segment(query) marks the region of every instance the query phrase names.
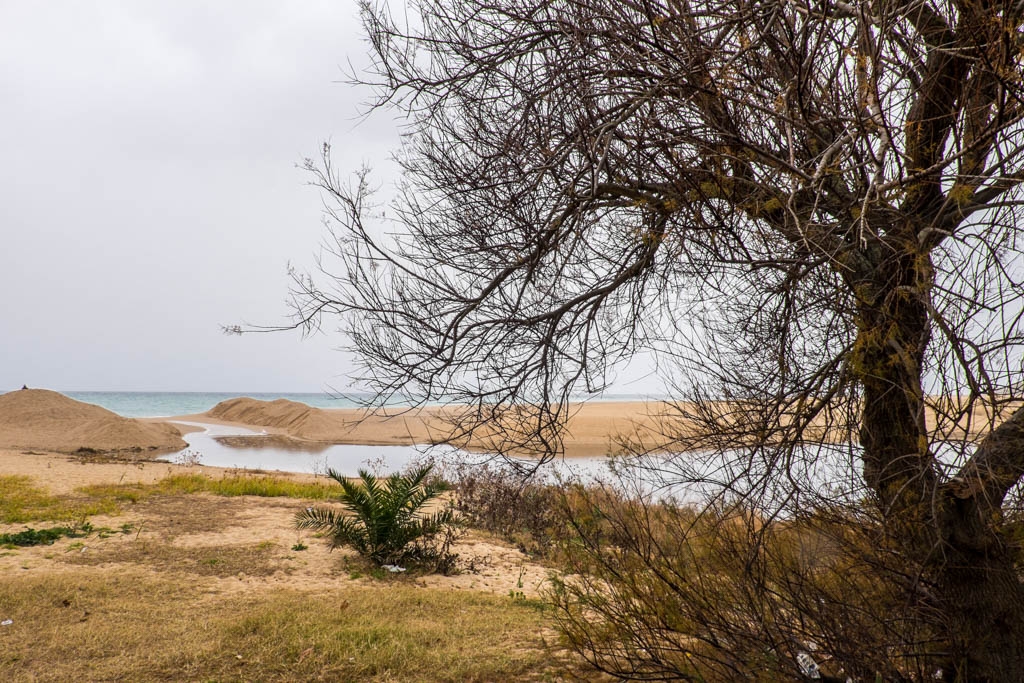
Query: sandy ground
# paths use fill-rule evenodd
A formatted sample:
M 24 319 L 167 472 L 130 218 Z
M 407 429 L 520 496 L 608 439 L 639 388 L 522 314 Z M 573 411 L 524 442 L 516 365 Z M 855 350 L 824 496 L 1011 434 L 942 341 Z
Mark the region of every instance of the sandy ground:
M 148 459 L 187 447 L 180 435 L 192 428 L 178 424 L 169 424 L 168 420 L 240 426 L 291 439 L 299 444 L 411 445 L 449 442 L 471 450 L 488 451 L 488 435 L 481 429 L 470 438 L 453 434 L 452 421 L 459 407 L 372 411 L 349 409 L 321 409 L 286 400 L 264 401 L 241 397 L 222 402 L 206 413 L 158 419 L 131 419 L 48 390 L 32 389 L 0 394 L 0 448 L 66 453 L 97 452 Z M 665 412 L 665 404 L 636 402 L 595 402 L 571 406 L 563 445 L 567 456 L 602 456 L 616 450 L 615 438 L 625 434 L 656 440 L 657 414 Z M 495 424 L 487 430 L 498 433 L 503 426 Z
M 222 402 L 206 413 L 174 417 L 170 420 L 241 426 L 307 444 L 401 445 L 449 443 L 471 450 L 490 451 L 487 432 L 499 434 L 510 425 L 496 420 L 468 437 L 453 432 L 452 424 L 459 407 L 372 411 L 352 409 L 321 409 L 283 399 L 268 402 L 242 397 Z M 150 459 L 160 454 L 186 448 L 180 434 L 191 428 L 162 419 L 127 419 L 99 407 L 75 401 L 54 391 L 22 390 L 0 395 L 0 448 L 70 453 L 81 450 L 118 453 Z M 697 435 L 695 424 L 679 416 L 681 406 L 657 402 L 593 402 L 570 405 L 563 438 L 564 456 L 598 457 L 619 451 L 622 438 L 654 451 L 672 442 L 664 433 Z M 976 437 L 987 433 L 993 418 L 980 402 L 964 415 L 942 421 L 934 408 L 926 411 L 929 427 L 951 438 Z M 820 425 L 821 439 L 848 439 L 850 434 L 838 430 L 829 438 L 829 428 Z M 1005 419 L 1016 406 L 1005 406 L 995 422 Z
M 156 454 L 179 450 L 187 446 L 177 426 L 161 422 L 147 422 L 123 417 L 101 407 L 77 401 L 59 393 L 42 389 L 26 389 L 0 394 L 0 448 L 35 449 L 70 453 L 82 450 L 86 451 L 151 453 Z
M 294 499 L 179 494 L 152 496 L 134 504 L 126 503 L 118 516 L 90 518 L 94 527 L 108 527 L 116 532 L 0 553 L 0 572 L 62 572 L 85 564 L 112 571 L 172 572 L 196 582 L 212 594 L 277 588 L 316 589 L 357 581 L 377 581 L 366 576 L 367 568 L 348 550 L 329 552 L 323 540 L 295 530 L 292 518 L 308 503 Z M 231 471 L 199 466 L 190 467 L 152 460 L 154 448 L 167 437 L 178 438 L 178 431 L 146 429 L 153 421 L 128 420 L 50 392 L 29 390 L 0 396 L 9 398 L 0 407 L 0 475 L 23 475 L 53 495 L 74 496 L 79 488 L 93 484 L 155 483 L 173 473 L 200 472 L 215 477 Z M 320 410 L 285 401 L 268 403 L 242 399 L 225 409 L 187 419 L 255 427 L 294 438 L 358 444 L 406 444 L 432 440 L 438 415 L 428 410 L 394 416 L 373 415 L 351 410 Z M 464 571 L 456 576 L 396 577 L 423 585 L 460 590 L 482 590 L 506 595 L 512 592 L 535 596 L 544 588 L 549 569 L 532 561 L 515 549 L 480 534 L 470 533 L 453 549 L 462 557 Z M 609 452 L 616 433 L 655 430 L 659 403 L 587 403 L 575 413 L 568 424 L 568 455 L 599 455 Z M 106 437 L 116 456 L 92 453 L 71 455 L 61 451 L 76 445 L 68 434 Z M 20 531 L 25 524 L 0 525 L 0 532 Z M 293 549 L 301 541 L 308 549 Z M 315 475 L 292 475 L 303 480 Z
M 65 572 L 86 564 L 112 571 L 174 572 L 200 583 L 210 593 L 258 591 L 277 588 L 308 589 L 336 588 L 348 581 L 376 582 L 350 550 L 329 551 L 324 540 L 293 528 L 294 515 L 309 503 L 292 499 L 248 496 L 227 497 L 204 494 L 154 496 L 135 504 L 128 503 L 117 516 L 94 516 L 89 520 L 95 527 L 116 530 L 130 524 L 130 533 L 113 533 L 104 538 L 95 534 L 83 539 L 63 539 L 55 544 L 0 552 L 0 572 Z M 187 467 L 163 462 L 89 462 L 75 455 L 0 449 L 0 475 L 28 475 L 38 487 L 57 495 L 73 495 L 77 488 L 93 484 L 154 483 L 172 474 L 200 472 L 215 477 L 232 471 L 202 466 Z M 515 590 L 533 598 L 543 589 L 549 571 L 512 547 L 471 531 L 453 549 L 461 556 L 463 572 L 452 576 L 396 577 L 426 586 L 462 590 L 477 590 L 506 595 Z M 26 524 L 0 524 L 0 533 L 21 531 Z M 299 541 L 308 546 L 305 551 L 292 550 Z M 296 479 L 312 480 L 314 475 L 293 475 Z M 30 525 L 40 529 L 54 524 L 42 522 Z
M 267 402 L 246 398 L 236 398 L 222 403 L 206 413 L 176 419 L 262 429 L 270 434 L 308 442 L 369 445 L 398 445 L 448 443 L 473 451 L 494 452 L 488 438 L 501 433 L 506 424 L 500 420 L 487 421 L 467 439 L 451 426 L 457 421 L 458 407 L 378 411 L 315 408 L 285 400 Z M 695 410 L 685 403 L 638 402 L 592 402 L 570 405 L 562 445 L 566 457 L 598 457 L 621 451 L 623 440 L 642 450 L 654 451 L 685 448 L 679 437 L 691 437 L 689 448 L 700 448 L 702 430 L 696 421 L 680 413 Z M 986 435 L 992 424 L 1006 419 L 1020 404 L 1004 405 L 997 416 L 980 401 L 969 407 L 936 400 L 925 411 L 928 428 L 950 439 L 977 438 Z M 847 441 L 852 434 L 841 426 L 841 415 L 833 423 L 824 412 L 805 429 L 805 436 L 826 441 Z M 738 420 L 741 426 L 744 418 L 726 403 L 703 406 L 717 411 L 723 424 Z M 776 419 L 785 425 L 791 416 L 782 415 Z M 740 444 L 742 425 L 734 436 Z M 749 440 L 763 438 L 750 431 Z M 512 454 L 532 455 L 512 448 Z M 509 432 L 517 432 L 514 423 Z
M 262 590 L 269 588 L 315 589 L 338 586 L 339 581 L 369 581 L 366 565 L 347 550 L 328 551 L 325 541 L 294 529 L 293 516 L 310 502 L 282 498 L 226 497 L 203 494 L 152 495 L 136 503 L 124 503 L 120 515 L 90 517 L 92 526 L 113 530 L 81 539 L 63 539 L 54 544 L 0 552 L 0 572 L 61 572 L 84 564 L 114 571 L 172 572 L 189 576 L 211 592 Z M 80 487 L 99 484 L 153 484 L 172 474 L 200 472 L 213 477 L 236 473 L 218 468 L 181 465 L 153 460 L 154 455 L 183 445 L 178 427 L 159 420 L 132 420 L 47 390 L 22 390 L 0 395 L 0 475 L 28 476 L 34 485 L 55 496 L 80 496 Z M 402 444 L 432 442 L 438 416 L 427 411 L 399 416 L 369 416 L 359 411 L 325 411 L 286 401 L 268 402 L 237 399 L 225 408 L 187 419 L 261 428 L 299 440 L 362 444 Z M 461 556 L 463 572 L 453 576 L 395 577 L 434 587 L 536 596 L 545 584 L 549 569 L 532 562 L 518 550 L 471 531 L 452 550 Z M 572 426 L 579 454 L 607 453 L 611 433 L 636 407 L 619 404 L 592 404 Z M 0 533 L 21 531 L 25 524 L 0 525 Z M 276 475 L 312 480 L 314 475 Z M 53 525 L 35 522 L 36 529 Z M 307 549 L 293 550 L 300 541 Z
M 240 398 L 226 401 L 206 413 L 170 418 L 176 420 L 238 426 L 249 429 L 258 428 L 270 434 L 287 436 L 297 440 L 360 445 L 405 445 L 438 443 L 446 441 L 451 432 L 450 421 L 453 409 L 429 408 L 410 410 L 391 409 L 373 412 L 357 409 L 318 409 L 285 400 L 266 402 L 248 398 Z M 658 415 L 666 411 L 665 404 L 654 402 L 593 402 L 572 406 L 564 440 L 565 456 L 570 457 L 590 457 L 606 455 L 616 450 L 616 438 L 625 435 L 657 440 Z M 482 439 L 461 440 L 454 442 L 471 450 L 487 450 Z
M 135 461 L 129 460 L 97 459 L 49 452 L 25 450 L 0 449 L 0 475 L 19 475 L 31 477 L 36 484 L 52 494 L 67 495 L 84 486 L 104 484 L 152 484 L 172 474 L 203 473 L 219 474 L 228 471 L 221 468 L 195 466 L 187 467 L 165 462 L 139 459 Z M 301 478 L 306 475 L 294 475 Z

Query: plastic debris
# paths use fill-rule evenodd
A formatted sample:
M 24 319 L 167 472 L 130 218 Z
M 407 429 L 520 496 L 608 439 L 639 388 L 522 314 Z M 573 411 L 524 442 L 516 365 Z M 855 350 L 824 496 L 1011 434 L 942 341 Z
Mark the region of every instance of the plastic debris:
M 803 675 L 810 679 L 820 679 L 821 677 L 820 671 L 818 665 L 809 653 L 802 652 L 797 655 L 796 659 Z
M 8 626 L 13 624 L 13 620 L 11 619 L 7 619 L 0 622 L 0 626 Z
M 392 573 L 406 572 L 406 568 L 395 565 L 383 564 L 382 568 Z

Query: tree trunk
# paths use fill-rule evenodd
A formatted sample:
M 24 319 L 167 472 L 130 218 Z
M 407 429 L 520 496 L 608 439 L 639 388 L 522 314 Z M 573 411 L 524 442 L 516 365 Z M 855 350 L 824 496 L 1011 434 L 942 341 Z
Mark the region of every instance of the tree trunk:
M 936 571 L 936 602 L 940 641 L 945 641 L 950 653 L 943 665 L 944 680 L 971 683 L 1005 681 L 1024 681 L 1024 590 L 1016 568 L 1016 548 L 1003 535 L 998 513 L 986 515 L 978 506 L 976 497 L 959 499 L 950 487 L 945 487 L 940 522 L 943 543 L 933 554 Z
M 935 635 L 936 668 L 943 670 L 943 680 L 969 682 L 1024 681 L 1024 591 L 1016 569 L 1016 548 L 1004 538 L 1000 509 L 1002 496 L 983 484 L 969 485 L 956 481 L 943 485 L 929 442 L 925 421 L 922 381 L 924 354 L 929 340 L 928 312 L 923 302 L 932 276 L 927 258 L 909 249 L 900 254 L 888 244 L 885 256 L 875 260 L 869 276 L 850 283 L 856 295 L 858 336 L 850 364 L 865 389 L 860 433 L 865 481 L 877 497 L 889 537 L 909 566 L 900 568 L 913 577 L 908 608 L 917 612 Z M 1024 438 L 1007 440 L 1003 434 L 999 448 L 1024 450 Z M 1008 456 L 1000 452 L 998 462 L 1004 471 Z
M 938 595 L 944 602 L 940 612 L 948 616 L 947 631 L 952 653 L 947 667 L 946 680 L 982 681 L 1024 681 L 1024 589 L 1019 572 L 1020 542 L 1003 522 L 1002 505 L 1004 497 L 1024 472 L 1024 408 L 1020 408 L 986 437 L 955 478 L 943 486 L 940 497 L 941 567 L 938 573 Z
M 894 257 L 890 245 L 876 247 L 886 255 L 873 260 L 870 277 L 852 283 L 858 306 L 856 322 L 858 333 L 850 366 L 863 385 L 864 399 L 860 431 L 865 482 L 877 496 L 885 516 L 897 522 L 920 512 L 922 502 L 932 498 L 937 478 L 934 461 L 929 449 L 924 414 L 924 398 L 921 378 L 924 354 L 929 338 L 928 312 L 922 300 L 930 283 L 931 271 L 926 257 L 906 252 Z M 918 524 L 925 520 L 919 518 L 906 520 Z

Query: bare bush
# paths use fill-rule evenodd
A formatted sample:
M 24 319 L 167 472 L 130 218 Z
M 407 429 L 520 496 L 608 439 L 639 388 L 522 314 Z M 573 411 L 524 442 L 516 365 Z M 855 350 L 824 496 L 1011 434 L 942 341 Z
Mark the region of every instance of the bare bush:
M 524 474 L 521 470 L 495 463 L 480 465 L 451 465 L 443 475 L 452 485 L 455 506 L 469 526 L 494 534 L 514 544 L 523 552 L 534 557 L 551 559 L 558 551 L 559 541 L 567 537 L 570 529 L 563 511 L 566 486 L 551 482 L 543 482 Z

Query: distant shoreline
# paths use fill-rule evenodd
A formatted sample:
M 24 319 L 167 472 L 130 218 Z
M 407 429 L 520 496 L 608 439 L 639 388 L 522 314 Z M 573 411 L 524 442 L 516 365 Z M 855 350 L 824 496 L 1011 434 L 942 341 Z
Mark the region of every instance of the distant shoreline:
M 377 446 L 403 446 L 448 443 L 471 451 L 486 452 L 491 451 L 485 434 L 466 440 L 452 439 L 448 422 L 458 407 L 389 408 L 373 411 L 362 408 L 317 408 L 295 403 L 269 402 L 240 396 L 219 405 L 210 411 L 158 419 L 164 421 L 200 423 L 263 430 L 268 434 L 287 437 L 301 442 Z M 650 434 L 657 433 L 654 414 L 661 403 L 640 401 L 593 401 L 572 406 L 572 414 L 567 423 L 563 444 L 565 457 L 599 457 L 608 455 L 616 450 L 614 439 L 620 434 L 635 434 L 638 428 Z M 155 417 L 144 421 L 158 421 Z
M 102 391 L 60 391 L 65 395 L 82 402 L 98 405 L 124 417 L 139 418 L 169 418 L 206 412 L 222 401 L 243 397 L 267 401 L 281 398 L 303 403 L 312 407 L 331 410 L 364 408 L 372 397 L 370 393 L 350 392 L 339 394 L 328 392 L 222 392 Z M 667 396 L 640 394 L 607 394 L 599 397 L 579 396 L 574 398 L 573 403 L 593 402 L 598 403 L 626 403 L 669 400 Z M 409 403 L 395 402 L 386 408 L 409 408 Z M 423 406 L 429 408 L 443 407 L 444 403 L 434 402 Z
M 502 452 L 529 457 L 541 454 L 509 442 L 505 435 L 518 433 L 511 421 L 504 426 L 485 420 L 470 436 L 452 427 L 461 409 L 457 406 L 409 408 L 396 406 L 375 410 L 359 407 L 318 407 L 293 400 L 307 395 L 265 400 L 249 397 L 228 397 L 208 409 L 211 400 L 225 397 L 220 394 L 175 394 L 147 392 L 78 393 L 70 396 L 49 390 L 33 389 L 0 393 L 0 447 L 70 453 L 110 452 L 135 453 L 145 460 L 148 454 L 185 448 L 181 433 L 191 430 L 180 422 L 229 425 L 284 436 L 298 443 L 374 446 L 402 446 L 448 444 L 475 452 Z M 595 400 L 572 405 L 563 435 L 561 456 L 603 457 L 618 450 L 614 438 L 620 434 L 657 434 L 654 414 L 665 410 L 659 402 Z M 81 400 L 99 396 L 109 399 L 106 406 Z M 173 409 L 185 405 L 202 409 L 191 412 Z M 123 401 L 131 410 L 116 410 Z

